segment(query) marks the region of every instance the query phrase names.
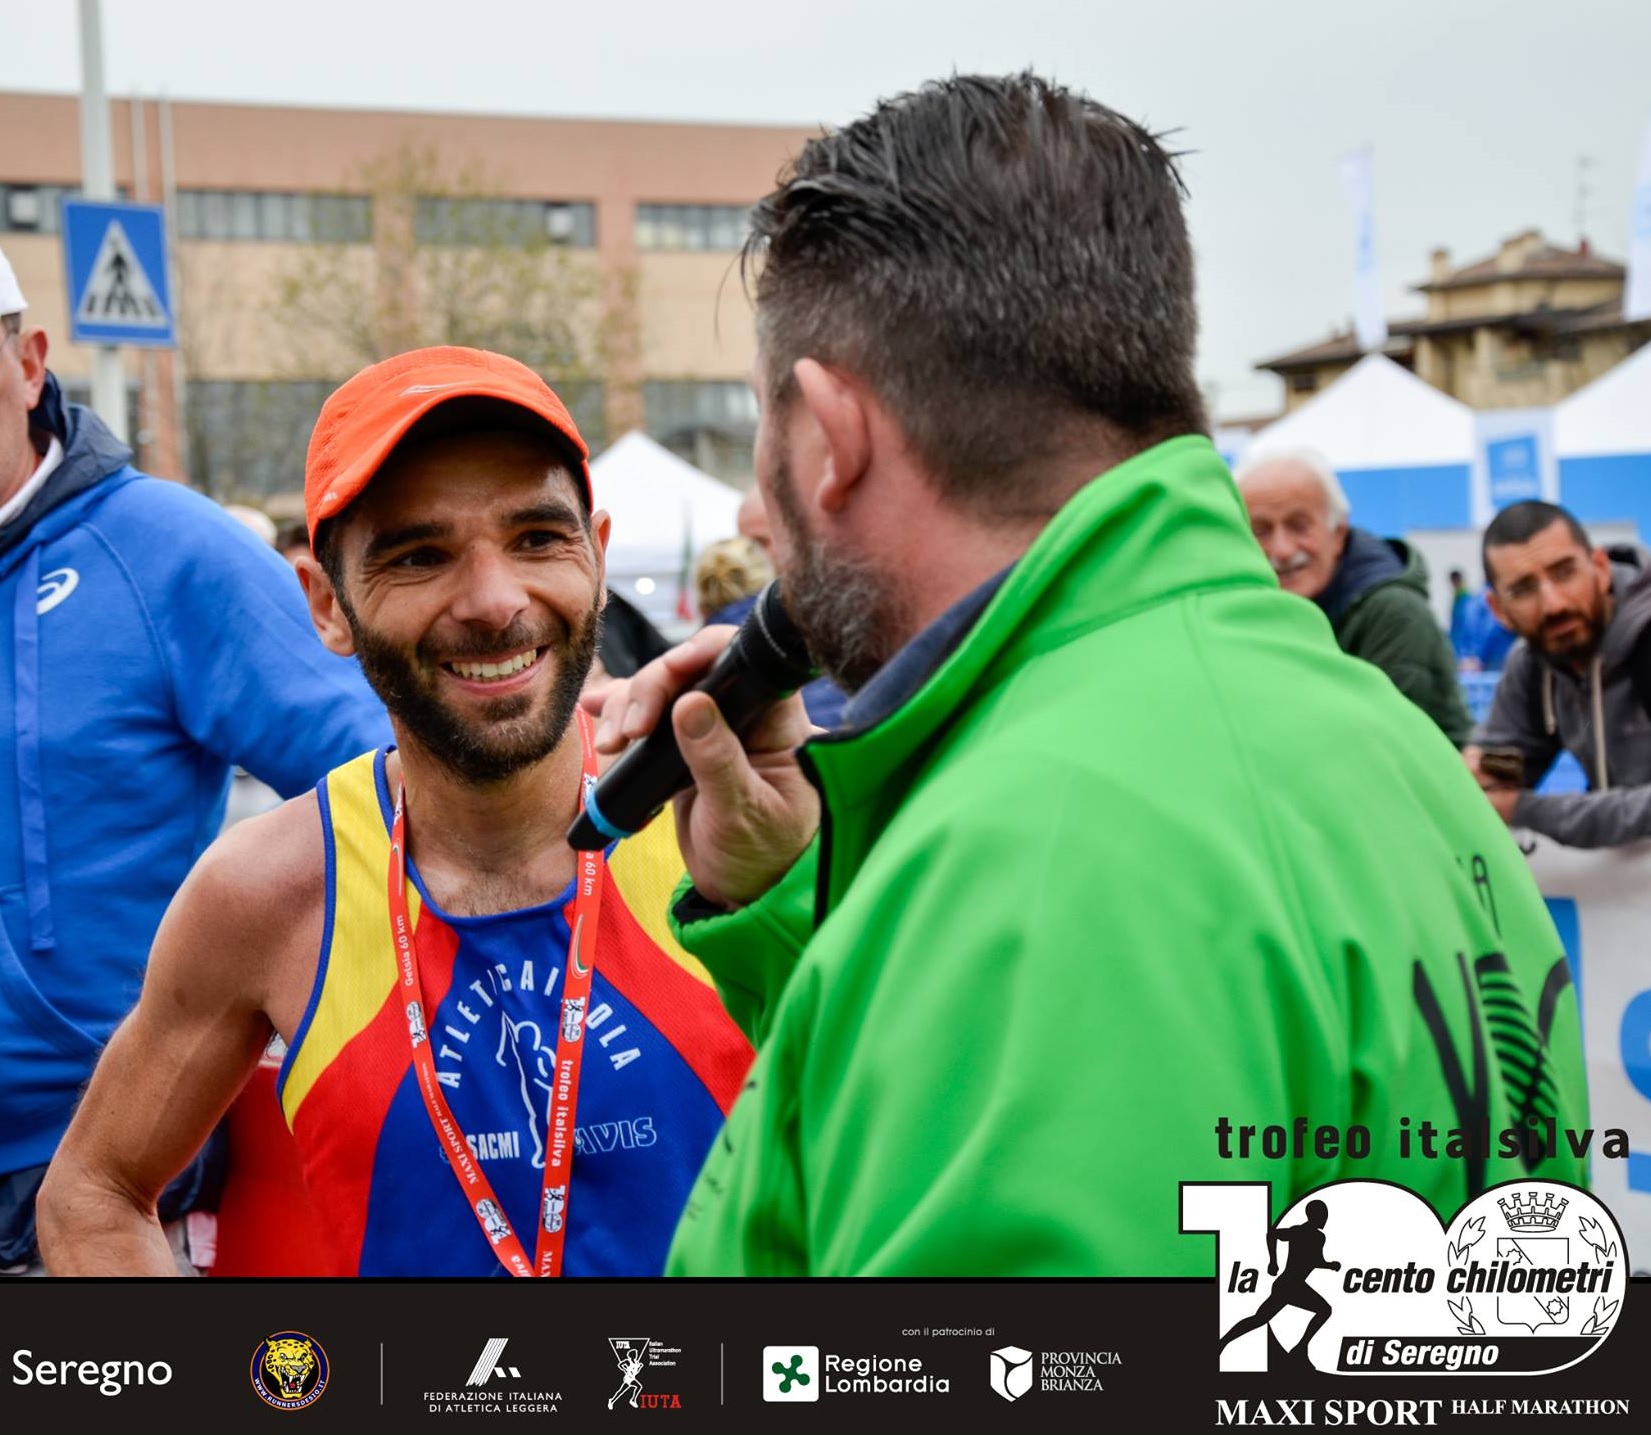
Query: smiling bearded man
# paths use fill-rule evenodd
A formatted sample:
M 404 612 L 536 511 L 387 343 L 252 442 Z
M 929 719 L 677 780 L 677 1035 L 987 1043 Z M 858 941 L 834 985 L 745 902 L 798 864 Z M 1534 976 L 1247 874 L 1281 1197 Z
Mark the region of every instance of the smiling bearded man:
M 660 914 L 682 867 L 668 821 L 601 854 L 574 854 L 563 839 L 597 766 L 587 718 L 575 708 L 599 635 L 609 517 L 593 508 L 585 446 L 559 398 L 526 367 L 497 355 L 446 347 L 407 354 L 364 369 L 328 399 L 310 443 L 305 512 L 315 555 L 297 563 L 316 628 L 333 652 L 356 655 L 389 712 L 397 743 L 334 770 L 313 793 L 233 828 L 201 859 L 160 927 L 143 996 L 106 1051 L 41 1193 L 41 1245 L 53 1273 L 163 1274 L 172 1266 L 153 1200 L 237 1093 L 275 1030 L 288 1046 L 277 1089 L 322 1233 L 316 1275 L 657 1275 L 685 1197 L 752 1057 L 697 965 L 672 942 Z

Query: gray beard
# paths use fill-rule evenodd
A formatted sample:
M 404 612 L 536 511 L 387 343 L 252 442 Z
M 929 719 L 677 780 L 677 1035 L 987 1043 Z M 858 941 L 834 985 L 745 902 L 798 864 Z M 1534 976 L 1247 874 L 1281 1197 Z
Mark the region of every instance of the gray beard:
M 905 642 L 907 632 L 902 601 L 891 583 L 866 561 L 832 555 L 808 529 L 791 484 L 788 456 L 783 456 L 773 483 L 777 523 L 784 529 L 790 554 L 781 571 L 785 607 L 806 641 L 812 660 L 848 694 L 858 693 Z

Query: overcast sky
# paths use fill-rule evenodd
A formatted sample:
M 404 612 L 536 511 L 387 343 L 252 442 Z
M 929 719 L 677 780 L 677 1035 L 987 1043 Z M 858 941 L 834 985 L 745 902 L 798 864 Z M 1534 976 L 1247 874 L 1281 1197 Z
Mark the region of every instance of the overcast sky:
M 1254 361 L 1323 337 L 1352 314 L 1352 226 L 1339 180 L 1337 158 L 1362 144 L 1375 149 L 1377 254 L 1391 315 L 1416 314 L 1431 248 L 1445 244 L 1459 263 L 1488 255 L 1502 238 L 1534 225 L 1565 245 L 1578 239 L 1579 178 L 1586 174 L 1586 232 L 1600 253 L 1626 258 L 1630 196 L 1651 113 L 1651 4 L 1646 0 L 1157 0 L 1157 4 L 1034 0 L 857 0 L 789 5 L 770 0 L 637 0 L 576 5 L 538 0 L 284 0 L 256 7 L 217 0 L 103 0 L 107 82 L 111 92 L 204 99 L 571 116 L 819 125 L 849 121 L 880 97 L 948 72 L 1035 69 L 1154 126 L 1178 130 L 1198 256 L 1202 319 L 1200 374 L 1224 417 L 1276 410 L 1278 382 L 1251 369 Z M 77 6 L 68 0 L 0 0 L 0 89 L 66 91 L 79 88 Z M 0 134 L 0 169 L 27 135 Z

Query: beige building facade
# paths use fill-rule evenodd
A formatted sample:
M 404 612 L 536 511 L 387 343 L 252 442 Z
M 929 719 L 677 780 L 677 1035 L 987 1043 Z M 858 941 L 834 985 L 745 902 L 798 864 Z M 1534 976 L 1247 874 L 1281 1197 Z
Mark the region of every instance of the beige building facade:
M 1627 323 L 1622 317 L 1625 266 L 1594 253 L 1586 240 L 1575 250 L 1554 246 L 1534 229 L 1504 240 L 1494 255 L 1462 267 L 1453 266 L 1448 250 L 1434 250 L 1428 280 L 1413 287 L 1427 299 L 1422 318 L 1389 320 L 1384 353 L 1439 389 L 1474 408 L 1489 409 L 1552 405 L 1613 367 L 1651 338 L 1651 322 Z M 1336 330 L 1327 340 L 1257 363 L 1256 368 L 1276 373 L 1284 380 L 1286 413 L 1325 389 L 1362 355 L 1351 331 Z
M 265 502 L 298 489 L 309 428 L 327 391 L 367 361 L 422 342 L 470 342 L 514 353 L 537 368 L 564 394 L 595 450 L 639 426 L 692 462 L 735 483 L 748 482 L 755 407 L 747 383 L 754 345 L 752 317 L 737 265 L 749 210 L 809 135 L 795 129 L 431 114 L 113 99 L 110 104 L 115 178 L 123 198 L 167 205 L 180 344 L 177 351 L 124 351 L 141 464 L 222 497 Z M 75 96 L 0 93 L 0 240 L 32 305 L 28 317 L 51 336 L 50 364 L 76 397 L 88 387 L 92 350 L 70 343 L 58 204 L 80 181 L 79 109 Z

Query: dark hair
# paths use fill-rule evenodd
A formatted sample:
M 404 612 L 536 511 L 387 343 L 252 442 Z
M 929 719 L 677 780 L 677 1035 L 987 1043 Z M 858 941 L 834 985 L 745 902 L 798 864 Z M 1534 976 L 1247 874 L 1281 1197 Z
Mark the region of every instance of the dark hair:
M 290 548 L 302 546 L 308 548 L 309 538 L 307 526 L 303 520 L 291 520 L 278 527 L 274 546 L 277 551 L 284 553 Z
M 14 312 L 8 314 L 0 315 L 0 330 L 9 335 L 18 335 L 21 331 L 21 312 Z
M 1538 500 L 1528 500 L 1511 504 L 1498 512 L 1484 532 L 1482 540 L 1481 557 L 1487 581 L 1494 583 L 1490 555 L 1491 548 L 1525 543 L 1557 522 L 1565 525 L 1573 539 L 1585 549 L 1591 550 L 1593 546 L 1585 530 L 1570 512 L 1557 505 Z
M 1194 373 L 1196 330 L 1193 259 L 1181 204 L 1186 193 L 1172 155 L 1148 129 L 1081 95 L 1024 72 L 1010 77 L 956 76 L 882 102 L 868 117 L 808 141 L 772 193 L 758 203 L 740 265 L 747 276 L 756 269 L 757 324 L 773 400 L 790 399 L 793 364 L 802 356 L 846 367 L 873 386 L 948 496 L 989 512 L 1016 509 L 1036 497 L 1038 461 L 1058 448 L 1079 423 L 1101 419 L 1132 449 L 1208 427 Z

